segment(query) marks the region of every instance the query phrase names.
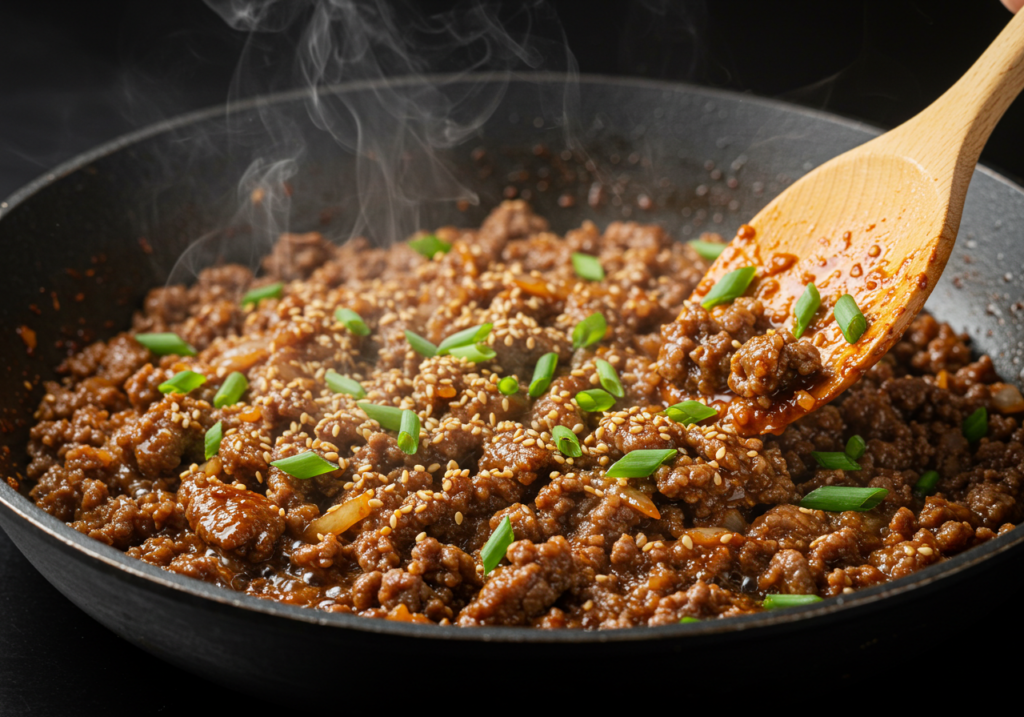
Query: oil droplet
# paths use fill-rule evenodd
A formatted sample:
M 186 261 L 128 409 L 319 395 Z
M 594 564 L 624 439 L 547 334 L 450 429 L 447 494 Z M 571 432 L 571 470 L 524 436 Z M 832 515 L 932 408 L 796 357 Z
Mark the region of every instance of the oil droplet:
M 928 285 L 928 277 L 925 273 L 921 273 L 917 278 L 917 285 L 919 290 L 925 290 Z
M 880 255 L 881 251 L 879 246 L 876 244 L 870 247 L 867 254 L 871 257 L 876 257 Z
M 741 239 L 748 240 L 753 239 L 756 235 L 756 230 L 751 226 L 746 224 L 742 224 L 739 228 L 737 232 L 737 237 Z
M 874 290 L 877 288 L 877 284 L 875 281 L 869 280 L 868 280 L 865 285 L 868 290 Z
M 861 265 L 858 263 L 853 266 L 850 271 L 850 276 L 856 278 L 860 277 L 863 272 Z

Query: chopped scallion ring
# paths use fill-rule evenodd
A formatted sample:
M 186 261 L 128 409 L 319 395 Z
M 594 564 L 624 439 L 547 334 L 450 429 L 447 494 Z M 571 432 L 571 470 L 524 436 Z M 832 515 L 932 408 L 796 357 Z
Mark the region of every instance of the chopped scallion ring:
M 243 307 L 251 304 L 256 306 L 262 299 L 279 298 L 283 295 L 283 282 L 275 282 L 270 284 L 250 290 L 242 298 L 241 302 Z
M 923 497 L 929 495 L 934 492 L 941 475 L 936 470 L 929 470 L 924 473 L 913 487 L 913 492 Z
M 243 373 L 236 371 L 228 375 L 215 395 L 213 403 L 215 408 L 221 408 L 232 405 L 238 402 L 248 387 L 248 381 Z
M 853 344 L 862 336 L 867 329 L 868 325 L 866 318 L 859 308 L 854 298 L 848 293 L 838 299 L 833 310 L 834 315 L 844 337 L 848 343 Z
M 634 478 L 647 477 L 654 473 L 665 461 L 677 454 L 676 449 L 641 449 L 631 451 L 609 468 L 606 473 L 607 477 L 614 478 Z
M 690 616 L 685 616 L 679 619 L 679 624 L 684 624 L 697 623 L 702 621 L 697 618 Z
M 589 389 L 577 393 L 575 399 L 581 410 L 589 412 L 601 412 L 606 411 L 615 405 L 615 397 L 603 389 Z
M 577 458 L 582 456 L 582 450 L 577 436 L 569 429 L 561 425 L 556 425 L 552 430 L 552 436 L 559 451 L 567 457 Z
M 196 356 L 196 350 L 175 333 L 166 333 L 143 333 L 134 335 L 135 340 L 155 354 L 160 356 L 167 355 Z
M 400 422 L 400 429 L 397 442 L 400 449 L 408 455 L 415 455 L 419 446 L 419 437 L 421 425 L 418 415 L 413 410 L 403 410 Z
M 379 405 L 366 402 L 359 402 L 358 405 L 370 419 L 375 420 L 384 430 L 397 431 L 401 430 L 402 410 L 396 407 Z
M 306 452 L 272 462 L 270 465 L 297 479 L 304 480 L 337 470 L 339 466 L 323 458 L 314 451 L 306 451 Z
M 364 389 L 359 382 L 346 376 L 342 376 L 330 368 L 325 375 L 325 380 L 328 387 L 334 393 L 349 395 L 357 399 L 364 398 L 366 394 Z
M 206 460 L 210 460 L 218 452 L 223 436 L 223 425 L 222 421 L 217 421 L 213 426 L 206 431 L 204 439 L 204 454 Z
M 988 431 L 988 416 L 986 407 L 980 407 L 973 412 L 963 421 L 962 428 L 962 433 L 967 440 L 972 443 L 976 442 L 987 435 Z
M 572 333 L 572 341 L 574 350 L 587 347 L 601 341 L 604 337 L 607 331 L 607 324 L 605 318 L 601 312 L 594 312 L 577 324 Z
M 853 435 L 848 441 L 845 447 L 845 452 L 852 460 L 857 461 L 863 456 L 866 451 L 866 444 L 863 438 L 859 435 Z
M 575 272 L 580 278 L 591 281 L 601 281 L 605 279 L 605 273 L 599 259 L 591 255 L 579 252 L 573 252 L 571 256 L 573 267 Z
M 703 240 L 692 240 L 687 242 L 705 261 L 714 262 L 726 248 L 727 244 L 716 242 L 711 242 Z
M 871 510 L 883 501 L 888 494 L 888 490 L 882 488 L 838 486 L 823 486 L 816 489 L 804 497 L 800 503 L 801 507 L 832 512 L 855 511 L 861 512 Z
M 548 388 L 554 376 L 558 361 L 558 354 L 553 351 L 542 356 L 538 361 L 535 368 L 532 380 L 529 387 L 528 393 L 531 398 L 537 398 L 543 394 Z
M 435 356 L 437 353 L 437 346 L 428 340 L 409 330 L 405 330 L 404 333 L 407 340 L 410 345 L 416 353 L 428 358 Z
M 795 338 L 799 338 L 803 335 L 810 324 L 821 303 L 821 296 L 813 282 L 807 285 L 803 293 L 797 301 L 794 309 L 795 321 L 794 327 L 792 333 Z
M 498 384 L 499 392 L 502 394 L 507 396 L 514 395 L 519 392 L 519 384 L 518 379 L 514 376 L 506 376 L 501 379 Z
M 496 358 L 496 353 L 493 348 L 483 343 L 479 343 L 466 346 L 458 346 L 450 349 L 450 355 L 463 358 L 473 363 L 479 363 L 492 360 Z
M 432 260 L 436 254 L 449 252 L 452 247 L 450 243 L 443 241 L 433 234 L 429 234 L 408 242 L 408 246 L 420 254 L 428 260 Z
M 173 393 L 185 395 L 202 385 L 206 383 L 206 378 L 201 374 L 190 370 L 186 370 L 175 374 L 172 378 L 158 386 L 158 390 L 162 393 Z
M 756 273 L 756 267 L 748 266 L 730 272 L 724 276 L 715 284 L 702 301 L 701 304 L 706 310 L 718 305 L 730 302 L 743 295 L 749 286 Z
M 816 595 L 780 594 L 770 594 L 765 596 L 762 606 L 765 610 L 781 609 L 801 606 L 813 604 L 822 601 L 822 598 Z
M 715 409 L 697 401 L 688 400 L 666 408 L 665 413 L 670 419 L 685 426 L 693 424 L 718 415 L 718 411 Z
M 482 549 L 480 553 L 485 575 L 494 570 L 504 557 L 508 548 L 514 540 L 514 534 L 510 518 L 506 515 L 491 535 Z
M 437 355 L 444 355 L 454 348 L 468 346 L 481 342 L 489 335 L 493 326 L 492 322 L 468 328 L 451 335 L 444 339 L 437 347 Z
M 822 452 L 814 451 L 810 454 L 822 468 L 833 470 L 845 470 L 856 471 L 861 470 L 861 466 L 845 452 Z
M 359 336 L 364 336 L 369 335 L 370 330 L 359 314 L 351 309 L 343 308 L 337 308 L 334 313 L 335 319 L 344 325 L 350 333 Z
M 598 376 L 602 387 L 609 393 L 618 398 L 624 398 L 625 392 L 615 368 L 607 361 L 603 359 L 597 359 L 596 364 Z

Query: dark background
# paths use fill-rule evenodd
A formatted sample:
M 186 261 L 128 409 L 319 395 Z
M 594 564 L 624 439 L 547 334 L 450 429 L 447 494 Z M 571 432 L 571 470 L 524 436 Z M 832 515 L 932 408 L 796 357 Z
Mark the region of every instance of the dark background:
M 997 0 L 748 1 L 734 0 L 591 0 L 581 4 L 553 2 L 581 72 L 674 79 L 776 97 L 890 127 L 919 111 L 961 75 L 1011 17 Z M 164 2 L 116 0 L 25 2 L 6 0 L 0 8 L 0 197 L 83 150 L 135 128 L 181 112 L 224 103 L 244 40 L 199 0 Z M 109 715 L 140 697 L 145 713 L 170 714 L 197 707 L 260 711 L 259 703 L 238 695 L 209 695 L 201 682 L 159 662 L 117 638 L 75 608 L 40 577 L 0 531 L 0 714 L 51 715 L 85 714 L 83 704 L 102 704 L 104 695 L 118 695 Z M 972 629 L 944 635 L 942 650 L 962 656 L 958 669 L 986 669 L 1023 636 L 1008 596 L 986 596 L 984 614 Z M 994 132 L 982 161 L 1013 176 L 1024 176 L 1024 103 L 1018 100 Z M 879 667 L 846 665 L 843 672 L 854 685 L 878 672 Z M 929 681 L 940 676 L 929 669 L 917 670 L 904 654 L 898 660 L 918 679 Z M 186 692 L 155 689 L 156 684 L 190 686 Z M 451 3 L 430 2 L 428 9 L 444 9 Z

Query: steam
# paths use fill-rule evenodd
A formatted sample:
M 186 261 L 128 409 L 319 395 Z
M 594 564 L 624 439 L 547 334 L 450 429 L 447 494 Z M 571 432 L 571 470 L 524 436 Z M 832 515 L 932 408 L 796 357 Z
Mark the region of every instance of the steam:
M 361 235 L 382 246 L 405 238 L 419 228 L 423 210 L 429 203 L 461 201 L 478 204 L 477 194 L 459 182 L 438 155 L 472 137 L 496 110 L 510 80 L 520 73 L 547 69 L 566 73 L 566 91 L 560 99 L 565 127 L 574 114 L 576 66 L 553 10 L 540 0 L 517 3 L 512 8 L 478 2 L 461 4 L 449 12 L 427 16 L 409 4 L 379 0 L 205 0 L 233 28 L 247 33 L 247 41 L 232 84 L 230 101 L 254 97 L 261 127 L 251 126 L 251 114 L 228 115 L 231 150 L 248 152 L 252 159 L 239 185 L 239 207 L 253 231 L 253 257 L 260 257 L 289 225 L 292 206 L 289 187 L 307 159 L 309 131 L 324 131 L 355 158 L 355 176 L 328 179 L 349 184 L 357 196 L 357 216 L 349 220 L 349 236 Z M 299 122 L 267 95 L 290 89 L 305 90 L 305 107 L 311 124 Z M 206 265 L 219 240 L 212 236 L 199 240 L 183 256 L 174 274 Z M 336 92 L 336 87 L 355 83 L 357 92 Z

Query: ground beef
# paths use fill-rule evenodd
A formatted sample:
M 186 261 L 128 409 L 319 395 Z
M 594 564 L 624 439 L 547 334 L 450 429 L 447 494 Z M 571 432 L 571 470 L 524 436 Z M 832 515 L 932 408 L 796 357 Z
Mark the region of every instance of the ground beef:
M 505 202 L 476 230 L 441 228 L 435 233 L 452 248 L 427 260 L 403 244 L 380 250 L 359 239 L 338 248 L 316 233 L 284 235 L 263 263 L 263 277 L 235 265 L 206 269 L 193 286 L 153 289 L 133 322 L 135 331 L 175 331 L 197 349 L 197 357 L 154 356 L 127 333 L 88 347 L 62 364 L 63 381 L 47 383 L 28 445 L 30 494 L 39 506 L 83 533 L 162 568 L 266 599 L 371 617 L 440 624 L 599 629 L 675 623 L 682 618 L 715 619 L 759 611 L 770 593 L 833 596 L 893 580 L 984 542 L 1024 518 L 1024 431 L 1015 415 L 1000 415 L 991 395 L 1002 388 L 987 357 L 972 357 L 966 338 L 926 314 L 917 318 L 901 341 L 838 400 L 791 425 L 779 436 L 744 437 L 723 418 L 683 426 L 664 413 L 666 397 L 767 402 L 805 386 L 823 368 L 813 341 L 770 328 L 760 301 L 745 297 L 709 310 L 687 301 L 708 265 L 656 226 L 614 222 L 602 232 L 590 222 L 560 238 L 524 202 Z M 799 506 L 802 496 L 825 484 L 884 487 L 887 498 L 871 511 L 831 513 Z M 426 357 L 412 349 L 406 331 L 437 344 L 457 331 L 487 323 L 493 326 L 483 342 L 495 357 L 477 362 L 452 354 Z M 396 432 L 368 417 L 357 401 L 416 411 L 422 428 L 414 454 L 401 450 Z M 607 468 L 630 452 L 645 448 L 674 452 L 647 478 L 609 478 Z M 602 386 L 602 360 L 616 370 L 624 392 L 607 411 L 587 412 L 577 394 Z M 867 443 L 859 471 L 823 470 L 811 452 L 842 451 L 853 434 Z M 273 463 L 309 451 L 336 466 L 313 478 L 298 479 Z M 481 550 L 507 517 L 515 538 L 496 568 L 485 575 Z M 608 327 L 600 341 L 574 349 L 573 328 L 593 312 L 602 312 Z M 183 369 L 202 373 L 207 383 L 185 396 L 161 393 L 160 385 Z M 235 370 L 247 376 L 248 389 L 236 404 L 216 407 L 214 395 Z M 572 251 L 598 257 L 607 278 L 584 282 L 572 271 Z M 963 419 L 982 406 L 990 412 L 988 436 L 971 444 L 961 430 Z M 557 370 L 546 390 L 529 394 L 535 366 L 545 353 L 557 356 Z M 283 281 L 282 295 L 243 307 L 246 290 Z M 334 315 L 338 307 L 359 313 L 369 332 L 353 332 Z M 335 373 L 360 383 L 365 398 L 330 389 Z M 554 432 L 566 429 L 578 438 L 579 456 L 561 452 Z M 940 475 L 934 494 L 923 497 L 912 488 L 931 469 Z M 205 434 L 218 423 L 223 437 L 215 456 L 206 459 Z

